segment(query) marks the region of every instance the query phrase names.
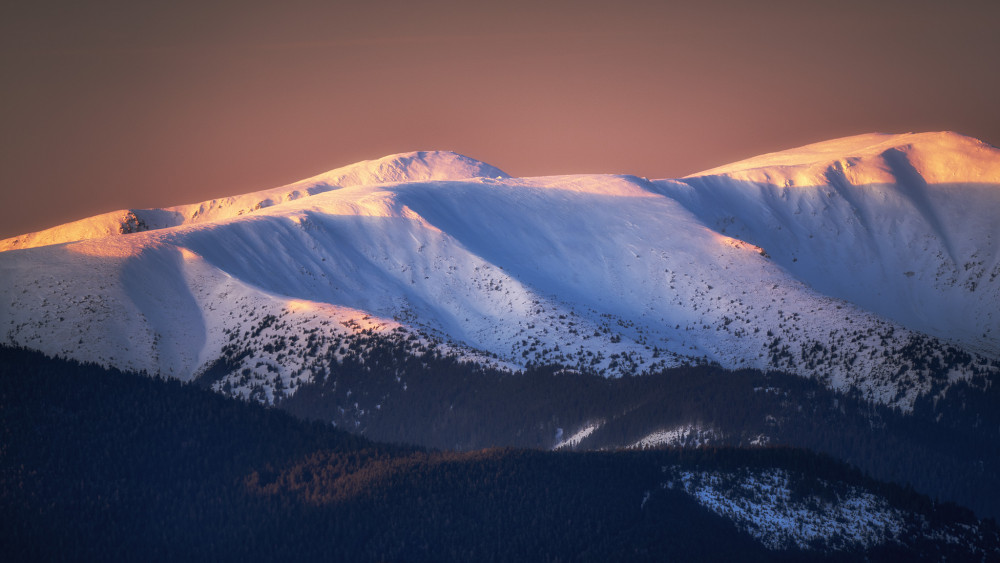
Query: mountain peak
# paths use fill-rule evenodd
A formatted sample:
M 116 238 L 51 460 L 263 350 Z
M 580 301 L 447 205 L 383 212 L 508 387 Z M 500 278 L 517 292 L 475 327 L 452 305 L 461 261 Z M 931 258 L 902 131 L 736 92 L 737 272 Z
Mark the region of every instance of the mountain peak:
M 413 151 L 359 162 L 331 170 L 315 176 L 276 188 L 160 209 L 128 209 L 109 212 L 40 231 L 0 240 L 0 252 L 167 228 L 188 224 L 230 219 L 264 208 L 345 187 L 410 182 L 460 180 L 478 177 L 505 178 L 510 177 L 498 168 L 472 158 L 450 151 Z
M 390 155 L 377 159 L 363 161 L 330 171 L 305 181 L 316 179 L 337 179 L 337 185 L 344 187 L 355 185 L 367 185 L 384 183 L 445 180 L 459 180 L 478 177 L 498 177 L 505 178 L 509 176 L 499 169 L 481 161 L 450 151 L 414 151 Z
M 929 184 L 958 183 L 1000 183 L 1000 150 L 980 140 L 949 131 L 937 132 L 892 134 L 868 133 L 814 143 L 791 149 L 765 154 L 690 175 L 688 178 L 722 175 L 752 181 L 764 180 L 773 184 L 776 174 L 782 177 L 778 181 L 793 185 L 813 185 L 816 179 L 826 175 L 831 167 L 841 170 L 855 168 L 848 177 L 854 185 L 893 182 L 893 160 L 903 156 L 911 167 Z

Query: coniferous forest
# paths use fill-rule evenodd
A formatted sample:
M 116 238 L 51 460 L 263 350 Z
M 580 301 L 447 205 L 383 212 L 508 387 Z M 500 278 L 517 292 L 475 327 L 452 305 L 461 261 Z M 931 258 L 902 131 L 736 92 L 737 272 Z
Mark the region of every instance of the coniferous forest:
M 785 447 L 560 452 L 507 448 L 448 451 L 376 442 L 317 421 L 305 421 L 280 410 L 234 401 L 198 387 L 45 357 L 35 352 L 5 348 L 0 349 L 0 510 L 0 540 L 5 560 L 287 560 L 598 561 L 621 560 L 939 560 L 943 558 L 995 557 L 1000 549 L 996 525 L 957 505 L 933 500 L 908 486 L 883 482 L 829 455 Z M 664 485 L 667 468 L 673 472 L 729 472 L 775 468 L 795 476 L 795 494 L 804 498 L 834 498 L 855 487 L 875 492 L 910 519 L 914 531 L 936 525 L 979 526 L 978 545 L 952 544 L 907 531 L 893 544 L 841 550 L 769 549 L 683 492 Z M 602 408 L 597 403 L 572 407 L 583 411 Z M 477 404 L 458 401 L 459 413 Z M 529 420 L 535 406 L 523 404 Z M 647 394 L 622 388 L 615 393 Z
M 598 428 L 581 443 L 581 449 L 614 449 L 633 444 L 654 431 L 688 425 L 712 431 L 712 444 L 744 447 L 761 443 L 796 447 L 824 453 L 857 467 L 879 479 L 905 484 L 933 497 L 970 507 L 983 516 L 1000 517 L 1000 449 L 996 446 L 1000 421 L 1000 388 L 965 382 L 954 385 L 945 401 L 935 401 L 931 393 L 919 400 L 912 413 L 904 413 L 853 395 L 835 392 L 816 380 L 776 372 L 732 371 L 707 365 L 676 368 L 642 376 L 615 378 L 566 370 L 556 366 L 535 366 L 514 375 L 438 355 L 414 356 L 388 341 L 371 347 L 365 362 L 331 363 L 328 374 L 277 405 L 303 418 L 321 420 L 380 441 L 407 443 L 442 449 L 466 450 L 502 446 L 550 449 L 560 431 L 566 437 L 587 424 L 598 423 Z

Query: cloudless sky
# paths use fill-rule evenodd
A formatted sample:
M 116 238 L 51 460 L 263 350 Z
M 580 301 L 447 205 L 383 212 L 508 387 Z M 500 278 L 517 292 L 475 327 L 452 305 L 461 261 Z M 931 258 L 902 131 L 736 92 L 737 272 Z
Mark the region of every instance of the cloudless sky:
M 14 0 L 0 8 L 0 239 L 114 209 L 169 206 L 274 187 L 360 160 L 413 150 L 450 149 L 487 162 L 517 176 L 569 173 L 630 173 L 650 177 L 676 177 L 755 155 L 856 133 L 952 130 L 1000 145 L 1000 1 L 884 1 L 556 1 L 254 1 Z

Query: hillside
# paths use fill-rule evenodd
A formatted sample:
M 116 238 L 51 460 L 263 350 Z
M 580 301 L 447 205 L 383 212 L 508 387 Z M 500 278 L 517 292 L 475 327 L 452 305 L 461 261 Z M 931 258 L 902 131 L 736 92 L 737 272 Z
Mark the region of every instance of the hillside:
M 827 295 L 844 299 L 917 331 L 961 344 L 995 358 L 1000 351 L 997 329 L 1000 226 L 995 219 L 1000 211 L 1000 152 L 992 146 L 952 133 L 933 134 L 867 135 L 827 142 L 764 156 L 697 174 L 676 182 L 660 182 L 660 186 L 715 231 L 764 247 L 772 259 L 798 280 Z
M 0 475 L 0 541 L 7 561 L 73 560 L 296 560 L 300 561 L 467 560 L 520 561 L 582 560 L 793 561 L 992 559 L 1000 552 L 996 523 L 977 520 L 969 511 L 867 478 L 851 467 L 804 451 L 780 448 L 558 453 L 508 449 L 452 453 L 378 444 L 317 424 L 304 423 L 280 412 L 225 399 L 192 386 L 42 357 L 37 353 L 0 347 L 0 431 L 3 435 Z

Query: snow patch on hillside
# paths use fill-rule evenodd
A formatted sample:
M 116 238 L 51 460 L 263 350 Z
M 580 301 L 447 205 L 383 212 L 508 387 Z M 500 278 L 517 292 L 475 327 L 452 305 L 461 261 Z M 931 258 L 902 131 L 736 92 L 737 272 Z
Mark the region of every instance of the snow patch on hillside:
M 916 539 L 971 546 L 978 545 L 981 538 L 980 528 L 974 523 L 957 523 L 943 524 L 893 505 L 884 497 L 862 487 L 833 483 L 820 479 L 808 479 L 791 471 L 777 468 L 760 469 L 746 468 L 733 472 L 683 470 L 677 467 L 663 467 L 663 472 L 670 477 L 661 487 L 685 492 L 711 511 L 733 521 L 735 525 L 757 539 L 769 549 L 778 550 L 796 549 L 827 551 L 862 551 L 869 547 L 895 543 L 906 544 Z M 987 559 L 997 554 L 981 552 L 977 554 Z
M 600 427 L 601 422 L 593 422 L 585 425 L 572 435 L 568 437 L 563 438 L 563 428 L 558 428 L 556 438 L 558 441 L 552 448 L 552 450 L 557 450 L 565 448 L 570 449 L 574 448 L 578 445 Z
M 780 469 L 746 471 L 739 477 L 716 472 L 679 471 L 678 479 L 665 484 L 667 488 L 681 488 L 715 513 L 730 519 L 770 549 L 812 549 L 817 542 L 829 549 L 841 550 L 883 544 L 897 539 L 904 529 L 905 515 L 902 511 L 892 508 L 885 500 L 866 491 L 854 488 L 828 499 L 813 497 L 798 498 L 792 491 L 792 483 L 788 472 Z
M 686 424 L 674 428 L 659 430 L 651 433 L 626 447 L 630 449 L 641 449 L 667 446 L 680 447 L 699 447 L 711 444 L 712 442 L 721 438 L 718 432 L 713 429 L 696 424 Z

